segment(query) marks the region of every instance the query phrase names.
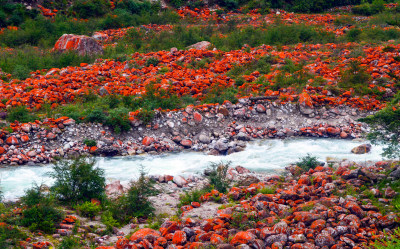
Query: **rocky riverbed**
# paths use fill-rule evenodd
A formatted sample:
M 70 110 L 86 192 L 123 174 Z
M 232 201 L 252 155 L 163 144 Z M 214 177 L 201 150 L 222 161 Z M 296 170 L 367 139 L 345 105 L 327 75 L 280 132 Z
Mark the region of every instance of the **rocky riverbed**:
M 133 119 L 131 123 L 132 129 L 128 132 L 121 134 L 116 134 L 109 128 L 101 124 L 77 124 L 74 120 L 67 117 L 61 117 L 57 119 L 47 119 L 33 123 L 12 123 L 12 132 L 3 131 L 0 135 L 0 164 L 5 166 L 10 165 L 32 165 L 49 163 L 55 158 L 67 158 L 82 155 L 116 156 L 135 155 L 145 153 L 155 154 L 165 152 L 175 152 L 184 150 L 203 151 L 212 155 L 227 154 L 242 151 L 246 146 L 246 142 L 255 139 L 299 137 L 314 137 L 352 139 L 361 137 L 368 128 L 356 120 L 373 113 L 372 111 L 363 111 L 345 106 L 339 106 L 331 108 L 323 107 L 310 107 L 304 104 L 297 104 L 289 103 L 282 106 L 267 100 L 243 98 L 236 105 L 227 101 L 222 105 L 215 105 L 189 106 L 182 110 L 157 113 L 155 118 L 149 125 L 143 125 L 140 120 Z M 83 143 L 85 139 L 96 141 L 96 146 L 88 147 Z
M 205 248 L 212 246 L 218 248 L 368 248 L 375 241 L 390 235 L 399 224 L 398 210 L 393 206 L 392 201 L 398 193 L 389 186 L 377 187 L 385 178 L 396 182 L 400 176 L 397 162 L 389 161 L 356 163 L 346 160 L 329 162 L 308 171 L 301 171 L 297 165 L 289 165 L 283 175 L 258 174 L 239 166 L 229 168 L 228 176 L 233 186 L 226 195 L 214 190 L 202 196 L 200 201 L 181 207 L 178 214 L 179 195 L 187 191 L 200 188 L 206 184 L 208 180 L 199 176 L 186 178 L 166 175 L 150 176 L 158 182 L 156 186 L 162 193 L 151 198 L 158 216 L 162 215 L 162 223 L 159 229 L 150 229 L 148 221 L 139 219 L 121 228 L 115 228 L 110 235 L 101 235 L 105 228 L 97 216 L 93 221 L 80 217 L 72 212 L 60 225 L 52 239 L 36 236 L 24 245 L 36 248 L 46 248 L 71 233 L 77 219 L 81 220 L 77 235 L 81 240 L 81 244 L 94 243 L 100 249 L 147 248 Z M 116 197 L 124 193 L 127 188 L 116 181 L 107 186 L 107 195 Z

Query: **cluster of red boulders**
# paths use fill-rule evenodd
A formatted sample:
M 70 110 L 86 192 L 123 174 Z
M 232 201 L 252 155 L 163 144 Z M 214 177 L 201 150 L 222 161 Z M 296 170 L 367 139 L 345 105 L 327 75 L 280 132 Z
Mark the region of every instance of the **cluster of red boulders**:
M 56 140 L 58 136 L 66 126 L 69 126 L 75 124 L 74 120 L 67 117 L 63 117 L 56 119 L 46 119 L 44 122 L 38 121 L 31 123 L 12 123 L 11 126 L 12 131 L 4 130 L 0 130 L 0 163 L 10 165 L 24 164 L 29 162 L 38 163 L 47 163 L 53 160 L 50 155 L 49 157 L 48 149 L 45 143 L 52 140 Z
M 121 238 L 114 246 L 100 247 L 96 249 L 167 248 L 206 248 L 211 245 L 220 248 L 328 248 L 334 249 L 343 248 L 365 248 L 378 239 L 384 237 L 384 231 L 389 232 L 398 226 L 400 221 L 398 215 L 392 212 L 392 207 L 388 206 L 385 214 L 360 192 L 360 188 L 387 177 L 382 173 L 391 166 L 386 162 L 379 162 L 373 165 L 361 167 L 345 161 L 340 164 L 336 170 L 327 166 L 319 166 L 299 175 L 298 167 L 294 166 L 289 169 L 297 177 L 289 176 L 284 179 L 278 176 L 270 176 L 267 181 L 252 184 L 246 187 L 232 187 L 226 195 L 215 190 L 201 197 L 203 202 L 217 200 L 222 201 L 230 199 L 237 202 L 230 205 L 226 205 L 218 211 L 218 216 L 210 219 L 202 220 L 195 220 L 191 218 L 185 218 L 179 221 L 166 220 L 158 231 L 148 228 L 141 229 L 134 233 L 129 239 Z M 382 192 L 372 187 L 371 191 L 381 203 L 388 204 L 397 193 L 388 187 Z M 267 188 L 272 189 L 274 193 L 264 194 L 262 190 Z M 347 189 L 352 189 L 353 196 L 347 193 Z M 192 203 L 197 208 L 199 203 Z M 191 209 L 185 206 L 184 210 Z

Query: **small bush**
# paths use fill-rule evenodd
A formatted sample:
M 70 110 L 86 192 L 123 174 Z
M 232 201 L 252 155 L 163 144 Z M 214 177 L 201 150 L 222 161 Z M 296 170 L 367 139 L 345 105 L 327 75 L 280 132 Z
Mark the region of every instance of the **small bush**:
M 300 161 L 296 162 L 296 165 L 303 169 L 303 170 L 308 171 L 309 169 L 313 169 L 317 167 L 320 163 L 317 159 L 317 157 L 312 156 L 309 154 L 307 154 L 307 156 L 300 158 Z
M 0 228 L 0 248 L 18 248 L 19 244 L 18 242 L 24 240 L 28 237 L 26 235 L 16 228 L 11 226 L 5 226 L 1 225 Z
M 66 236 L 68 237 L 64 237 L 58 247 L 60 249 L 77 249 L 81 248 L 79 241 L 80 241 L 79 239 L 71 236 Z
M 22 123 L 33 122 L 38 118 L 34 115 L 35 114 L 30 113 L 28 109 L 24 106 L 17 106 L 19 107 L 14 107 L 7 110 L 7 118 L 6 116 L 7 121 L 12 122 L 18 121 Z
M 86 119 L 87 122 L 98 123 L 105 123 L 107 116 L 104 112 L 104 111 L 99 108 L 96 108 L 91 111 L 89 111 L 85 119 Z
M 74 203 L 86 201 L 89 201 L 94 198 L 97 199 L 103 199 L 105 194 L 105 183 L 104 170 L 96 167 L 95 166 L 96 161 L 92 159 L 80 158 L 71 161 L 58 161 L 53 167 L 53 172 L 50 173 L 50 176 L 55 179 L 55 182 L 51 189 L 54 191 L 55 195 L 59 200 L 70 203 Z
M 180 195 L 178 207 L 179 208 L 186 205 L 190 205 L 190 203 L 195 202 L 200 202 L 200 197 L 211 190 L 212 189 L 208 187 L 206 188 L 200 189 L 196 189 L 189 192 L 185 192 L 184 194 Z
M 229 187 L 230 182 L 227 178 L 227 173 L 230 163 L 225 164 L 221 162 L 222 163 L 211 163 L 207 170 L 207 176 L 206 176 L 208 180 L 210 185 L 217 190 L 222 193 L 226 193 Z
M 130 187 L 127 193 L 111 204 L 110 210 L 111 210 L 115 219 L 122 224 L 127 222 L 134 217 L 148 217 L 152 215 L 154 211 L 154 208 L 148 198 L 149 197 L 156 194 L 157 192 L 154 187 L 154 183 L 147 177 L 143 167 L 140 167 L 140 176 L 138 180 L 131 183 Z
M 370 80 L 370 76 L 363 67 L 361 67 L 359 62 L 357 61 L 351 61 L 349 69 L 348 69 L 342 73 L 342 76 L 340 81 L 338 84 L 339 87 L 344 89 L 348 89 L 352 88 L 356 94 L 363 95 L 367 94 L 371 92 L 371 89 L 368 88 L 368 84 Z
M 110 210 L 106 210 L 101 216 L 101 220 L 104 225 L 106 225 L 107 229 L 107 230 L 111 232 L 114 227 L 119 227 L 120 225 L 113 217 L 112 212 Z
M 274 188 L 270 187 L 265 187 L 261 189 L 257 192 L 264 194 L 275 194 L 276 190 Z
M 107 9 L 109 9 L 109 5 L 107 1 L 103 0 L 76 0 L 71 7 L 71 11 L 75 16 L 80 18 L 85 19 L 93 17 L 98 17 L 103 16 L 106 12 Z
M 151 110 L 142 109 L 137 115 L 136 117 L 140 120 L 145 124 L 147 124 L 151 122 L 154 118 L 155 111 Z
M 76 208 L 80 213 L 81 214 L 84 216 L 92 219 L 93 218 L 100 212 L 101 208 L 97 203 L 93 203 L 88 201 L 81 204 L 76 207 Z
M 35 231 L 39 230 L 49 234 L 54 232 L 58 223 L 61 222 L 63 216 L 61 211 L 58 210 L 52 206 L 44 205 L 38 205 L 34 206 L 23 211 L 23 216 L 21 219 L 21 225 L 28 227 L 31 231 Z
M 153 57 L 150 58 L 146 60 L 148 61 L 145 62 L 145 66 L 148 67 L 151 65 L 156 66 L 159 64 L 159 60 L 157 58 Z
M 44 205 L 51 205 L 53 202 L 52 197 L 43 193 L 43 192 L 40 185 L 35 184 L 32 188 L 25 191 L 25 195 L 21 197 L 21 199 L 22 203 L 28 207 L 32 207 L 39 204 Z
M 83 143 L 87 146 L 90 147 L 96 146 L 97 144 L 98 143 L 94 140 L 88 139 L 84 139 Z
M 129 109 L 123 107 L 121 108 L 114 109 L 109 111 L 109 114 L 106 120 L 105 124 L 111 127 L 114 131 L 114 132 L 118 134 L 124 131 L 129 131 L 131 128 L 130 121 L 128 115 Z

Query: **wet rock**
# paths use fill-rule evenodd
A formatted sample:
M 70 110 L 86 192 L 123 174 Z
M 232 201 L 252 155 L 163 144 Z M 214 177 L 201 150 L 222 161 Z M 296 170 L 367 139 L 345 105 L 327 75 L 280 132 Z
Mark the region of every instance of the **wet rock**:
M 204 134 L 200 134 L 199 136 L 199 140 L 201 143 L 208 144 L 211 142 L 211 138 L 208 136 Z
M 371 148 L 371 144 L 363 144 L 361 145 L 360 145 L 352 149 L 351 152 L 355 154 L 364 154 L 370 152 Z
M 108 157 L 112 157 L 117 155 L 119 154 L 119 150 L 116 148 L 112 146 L 107 146 L 105 147 L 99 148 L 97 151 L 98 154 Z
M 187 184 L 187 181 L 181 176 L 175 176 L 173 177 L 173 181 L 178 187 L 182 187 Z

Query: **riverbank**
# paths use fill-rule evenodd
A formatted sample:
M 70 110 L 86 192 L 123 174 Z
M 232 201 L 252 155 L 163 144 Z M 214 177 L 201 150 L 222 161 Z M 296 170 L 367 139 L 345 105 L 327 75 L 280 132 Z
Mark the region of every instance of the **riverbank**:
M 145 153 L 156 154 L 167 152 L 177 152 L 185 150 L 201 151 L 214 155 L 224 155 L 242 151 L 246 145 L 246 141 L 258 139 L 302 137 L 315 137 L 348 139 L 361 138 L 368 129 L 364 124 L 357 122 L 357 119 L 372 114 L 372 111 L 364 111 L 346 106 L 329 107 L 310 107 L 304 104 L 289 103 L 281 105 L 265 100 L 254 100 L 243 98 L 236 105 L 226 101 L 224 105 L 206 105 L 197 107 L 189 106 L 182 110 L 157 113 L 155 119 L 149 124 L 145 125 L 140 121 L 135 119 L 131 120 L 132 130 L 117 135 L 109 127 L 95 123 L 82 123 L 78 124 L 72 119 L 65 117 L 21 124 L 15 122 L 12 126 L 13 132 L 2 131 L 0 145 L 0 165 L 32 165 L 49 163 L 57 158 L 67 158 L 90 155 L 101 156 L 118 156 L 137 155 Z
M 228 169 L 227 178 L 232 180 L 230 190 L 225 194 L 219 192 L 215 189 L 202 195 L 199 201 L 183 205 L 181 194 L 191 193 L 207 184 L 207 180 L 200 176 L 188 178 L 165 176 L 151 177 L 157 181 L 156 188 L 161 192 L 156 196 L 150 198 L 155 208 L 155 217 L 147 219 L 133 219 L 128 225 L 113 228 L 111 233 L 104 233 L 106 229 L 99 215 L 91 219 L 82 217 L 72 209 L 64 207 L 68 217 L 58 227 L 55 233 L 50 236 L 44 236 L 40 234 L 29 234 L 29 239 L 20 243 L 26 248 L 48 248 L 57 245 L 71 236 L 79 238 L 79 247 L 91 246 L 100 249 L 115 249 L 157 246 L 164 248 L 179 246 L 190 248 L 207 248 L 211 246 L 218 248 L 324 248 L 369 248 L 378 241 L 394 233 L 399 224 L 399 211 L 397 206 L 399 173 L 395 161 L 357 163 L 346 160 L 341 160 L 328 164 L 324 164 L 308 170 L 302 169 L 295 165 L 287 166 L 283 175 L 259 174 L 237 165 Z M 106 186 L 107 195 L 114 198 L 124 193 L 127 189 L 117 181 Z M 7 215 L 18 217 L 19 211 Z M 387 243 L 396 243 L 393 238 Z

